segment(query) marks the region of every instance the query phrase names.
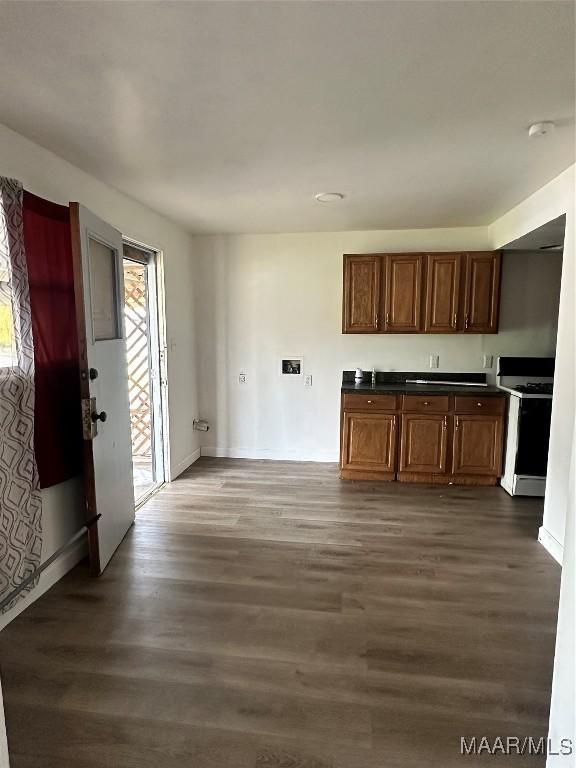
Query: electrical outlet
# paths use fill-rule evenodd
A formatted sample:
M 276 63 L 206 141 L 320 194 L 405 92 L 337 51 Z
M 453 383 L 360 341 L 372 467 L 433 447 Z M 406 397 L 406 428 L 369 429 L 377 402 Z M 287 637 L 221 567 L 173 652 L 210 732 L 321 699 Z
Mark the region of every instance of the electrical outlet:
M 486 369 L 491 369 L 493 366 L 493 355 L 483 355 L 483 368 Z
M 312 375 L 310 374 L 306 374 L 304 380 L 304 386 L 307 387 L 311 387 L 312 385 Z
M 242 372 L 240 372 L 238 377 L 239 383 L 244 384 L 248 383 L 247 382 L 247 378 L 246 373 Z
M 439 366 L 439 355 L 435 354 L 431 354 L 429 360 L 429 365 L 430 369 L 437 369 Z

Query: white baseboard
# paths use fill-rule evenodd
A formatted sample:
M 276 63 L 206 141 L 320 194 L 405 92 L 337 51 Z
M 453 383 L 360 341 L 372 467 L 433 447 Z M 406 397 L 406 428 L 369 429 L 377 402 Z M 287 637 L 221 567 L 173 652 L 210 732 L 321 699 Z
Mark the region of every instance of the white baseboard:
M 538 540 L 554 559 L 561 565 L 563 564 L 563 545 L 543 526 L 539 527 Z
M 175 465 L 176 466 L 171 467 L 170 477 L 170 481 L 173 481 L 189 467 L 199 459 L 201 454 L 200 448 L 198 448 Z
M 30 592 L 16 603 L 13 608 L 0 616 L 0 631 L 5 627 L 22 612 L 46 592 L 57 582 L 82 560 L 87 554 L 87 544 L 86 540 L 81 540 L 66 553 L 53 562 L 41 575 L 38 585 Z
M 201 452 L 202 456 L 229 458 L 284 461 L 319 462 L 329 463 L 338 462 L 339 456 L 338 451 L 303 451 L 267 449 L 239 448 L 234 448 L 213 446 L 201 447 Z

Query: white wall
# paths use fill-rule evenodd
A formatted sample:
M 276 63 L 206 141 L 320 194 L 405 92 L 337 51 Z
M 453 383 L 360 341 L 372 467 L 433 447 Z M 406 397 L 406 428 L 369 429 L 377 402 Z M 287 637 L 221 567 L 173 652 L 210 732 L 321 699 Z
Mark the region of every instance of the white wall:
M 575 165 L 565 172 L 496 222 L 491 229 L 493 246 L 499 247 L 565 213 L 566 227 L 556 357 L 556 368 L 544 517 L 540 535 L 541 541 L 563 564 L 554 667 L 549 733 L 555 751 L 559 751 L 559 740 L 570 737 L 576 750 L 576 726 L 574 649 L 576 645 L 574 602 L 576 598 L 575 582 L 576 578 L 575 514 L 576 508 L 575 382 L 576 329 L 574 303 L 576 298 L 575 241 Z M 575 755 L 550 755 L 547 762 L 548 768 L 567 768 L 576 764 Z
M 575 315 L 574 311 L 576 275 L 575 271 L 574 214 L 574 170 L 573 166 L 492 225 L 491 232 L 494 247 L 501 247 L 562 214 L 566 214 L 566 230 L 564 248 L 556 355 L 556 369 L 550 441 L 547 486 L 541 540 L 560 561 L 568 506 L 568 493 L 575 407 Z
M 342 370 L 359 367 L 382 370 L 426 370 L 431 352 L 439 354 L 441 371 L 481 370 L 484 354 L 549 355 L 554 353 L 562 257 L 549 253 L 508 253 L 504 254 L 500 334 L 494 335 L 385 335 L 341 335 L 342 254 L 348 252 L 480 249 L 491 248 L 489 228 L 402 231 L 195 237 L 192 245 L 199 265 L 196 304 L 199 314 L 200 412 L 212 425 L 203 441 L 204 454 L 336 461 L 338 456 L 340 383 Z M 303 355 L 305 372 L 313 375 L 313 388 L 304 388 L 302 379 L 289 379 L 278 374 L 281 355 Z M 239 371 L 247 372 L 247 384 L 238 384 Z
M 194 353 L 194 313 L 191 291 L 193 280 L 193 260 L 190 255 L 190 236 L 168 220 L 87 174 L 48 151 L 0 125 L 0 174 L 20 179 L 28 191 L 62 204 L 77 200 L 127 236 L 164 251 L 167 328 L 169 347 L 167 355 L 169 400 L 170 464 L 172 477 L 182 470 L 197 456 L 197 433 L 192 432 L 192 421 L 197 412 L 197 398 Z M 44 535 L 43 558 L 47 557 L 76 531 L 83 516 L 82 503 L 77 481 L 70 481 L 43 492 L 43 523 Z M 32 594 L 34 599 L 78 560 L 81 552 L 77 550 L 66 559 L 58 561 L 52 569 L 44 574 L 40 584 Z M 0 618 L 0 628 L 31 600 L 26 597 L 15 609 Z

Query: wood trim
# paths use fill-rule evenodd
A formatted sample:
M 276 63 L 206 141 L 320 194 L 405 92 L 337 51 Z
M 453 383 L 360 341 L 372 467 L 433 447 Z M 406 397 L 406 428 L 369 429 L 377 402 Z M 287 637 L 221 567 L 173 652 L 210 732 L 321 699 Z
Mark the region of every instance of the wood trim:
M 83 283 L 82 253 L 79 204 L 72 201 L 69 205 L 70 213 L 70 231 L 74 281 L 75 307 L 77 329 L 80 385 L 80 395 L 82 399 L 90 398 L 89 371 L 87 357 L 86 322 Z M 93 450 L 93 444 L 91 440 L 83 440 L 83 453 L 85 512 L 85 519 L 89 520 L 97 514 Z M 101 573 L 97 522 L 88 529 L 89 561 L 90 576 L 97 576 Z M 79 404 L 79 419 L 81 418 L 80 403 Z
M 397 473 L 396 478 L 398 482 L 409 483 L 415 483 L 439 485 L 485 486 L 494 486 L 498 484 L 498 477 L 486 475 L 467 475 L 419 473 L 401 471 Z
M 391 482 L 395 480 L 396 474 L 392 472 L 365 471 L 340 469 L 340 477 L 342 480 L 353 481 L 382 481 Z

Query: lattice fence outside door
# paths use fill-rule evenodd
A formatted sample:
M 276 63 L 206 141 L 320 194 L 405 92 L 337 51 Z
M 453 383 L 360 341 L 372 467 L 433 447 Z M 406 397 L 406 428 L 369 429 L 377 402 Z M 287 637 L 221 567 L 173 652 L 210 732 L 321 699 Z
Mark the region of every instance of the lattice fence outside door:
M 152 457 L 151 386 L 149 364 L 149 332 L 148 325 L 146 265 L 124 261 L 126 347 L 127 348 L 132 446 L 133 456 Z

